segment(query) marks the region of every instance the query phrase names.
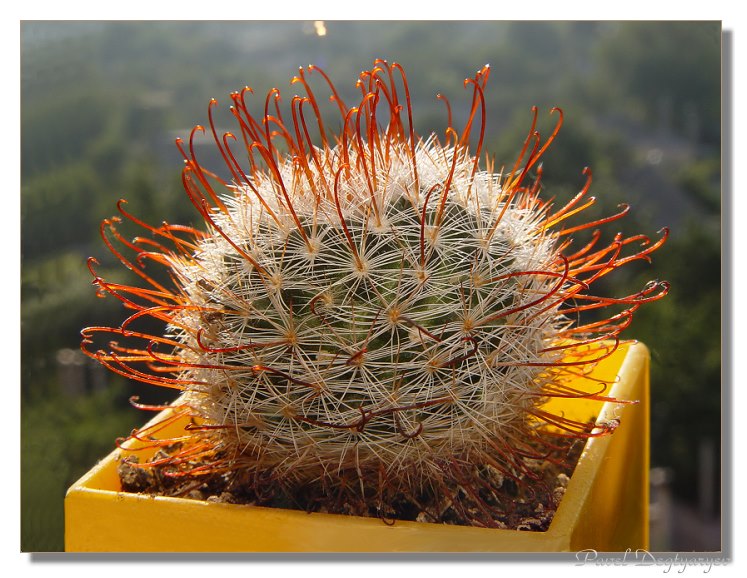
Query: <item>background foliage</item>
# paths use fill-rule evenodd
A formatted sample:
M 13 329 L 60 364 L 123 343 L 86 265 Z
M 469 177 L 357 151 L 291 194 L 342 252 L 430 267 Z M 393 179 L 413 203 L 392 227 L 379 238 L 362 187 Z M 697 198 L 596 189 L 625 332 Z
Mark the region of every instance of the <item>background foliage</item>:
M 583 186 L 582 168 L 589 165 L 594 171 L 593 191 L 608 212 L 625 199 L 634 205 L 627 227 L 653 236 L 665 224 L 673 235 L 650 266 L 615 282 L 632 287 L 653 276 L 672 281 L 670 297 L 640 312 L 632 334 L 652 348 L 652 464 L 669 468 L 678 500 L 694 502 L 704 482 L 696 459 L 700 447 L 720 445 L 721 372 L 720 125 L 720 25 L 716 22 L 326 22 L 326 36 L 318 36 L 311 22 L 116 22 L 27 22 L 22 25 L 21 97 L 22 151 L 21 229 L 22 235 L 22 550 L 30 551 L 62 550 L 64 490 L 145 417 L 128 406 L 127 398 L 134 393 L 154 402 L 157 393 L 100 373 L 74 359 L 82 326 L 118 322 L 122 314 L 115 300 L 96 299 L 85 264 L 87 256 L 97 256 L 104 276 L 124 278 L 98 237 L 98 222 L 114 213 L 116 200 L 126 196 L 131 211 L 152 221 L 192 222 L 195 216 L 180 188 L 180 158 L 173 143 L 175 136 L 187 137 L 193 124 L 206 122 L 207 103 L 212 96 L 227 107 L 229 93 L 250 83 L 262 103 L 264 92 L 277 85 L 287 103 L 295 93 L 288 81 L 299 66 L 314 62 L 328 72 L 350 104 L 355 101 L 357 73 L 379 57 L 401 62 L 408 74 L 419 133 L 443 132 L 447 112 L 435 96 L 440 91 L 450 99 L 458 126 L 469 103 L 461 81 L 489 62 L 487 147 L 499 164 L 513 162 L 531 120 L 530 106 L 538 105 L 545 134 L 555 122 L 546 112 L 553 106 L 564 108 L 566 124 L 544 160 L 546 190 L 562 202 Z

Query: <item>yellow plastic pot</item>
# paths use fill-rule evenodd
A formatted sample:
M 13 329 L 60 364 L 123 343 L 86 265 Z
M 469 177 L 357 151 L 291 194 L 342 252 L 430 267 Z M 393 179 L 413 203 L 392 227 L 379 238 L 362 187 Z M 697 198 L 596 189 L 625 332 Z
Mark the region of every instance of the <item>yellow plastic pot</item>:
M 156 497 L 122 492 L 116 468 L 122 451 L 116 450 L 70 487 L 65 500 L 65 543 L 67 551 L 110 552 L 175 552 L 259 551 L 268 552 L 570 552 L 591 548 L 601 551 L 619 551 L 648 547 L 649 392 L 648 372 L 649 354 L 644 344 L 625 344 L 595 369 L 597 379 L 615 381 L 609 394 L 619 399 L 638 400 L 637 404 L 625 405 L 573 400 L 563 410 L 567 417 L 605 420 L 620 419 L 620 425 L 612 435 L 589 439 L 549 529 L 545 532 L 491 529 L 398 521 L 390 527 L 378 519 L 209 502 L 169 497 Z

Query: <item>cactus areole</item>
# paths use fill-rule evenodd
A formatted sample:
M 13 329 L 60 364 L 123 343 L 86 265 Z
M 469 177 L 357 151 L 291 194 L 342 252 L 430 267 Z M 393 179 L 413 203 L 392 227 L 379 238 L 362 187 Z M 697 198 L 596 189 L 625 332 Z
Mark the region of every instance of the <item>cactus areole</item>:
M 100 294 L 117 297 L 132 314 L 118 328 L 92 327 L 83 330 L 83 351 L 113 371 L 137 381 L 182 391 L 175 414 L 195 418 L 180 438 L 158 439 L 158 426 L 131 435 L 173 450 L 141 468 L 160 466 L 168 476 L 236 475 L 249 484 L 293 491 L 316 484 L 325 494 L 372 502 L 383 513 L 388 500 L 469 494 L 477 503 L 476 524 L 490 525 L 482 468 L 516 480 L 533 475 L 530 464 L 547 456 L 558 440 L 608 434 L 612 425 L 579 423 L 542 408 L 550 397 L 607 400 L 604 383 L 582 379 L 595 362 L 611 354 L 639 306 L 663 297 L 669 286 L 651 281 L 636 293 L 622 296 L 596 296 L 594 282 L 632 261 L 645 260 L 666 240 L 666 229 L 655 243 L 643 235 L 604 237 L 600 228 L 623 217 L 629 209 L 576 225 L 578 215 L 594 203 L 589 169 L 581 191 L 565 203 L 556 205 L 540 197 L 541 158 L 562 125 L 563 113 L 554 108 L 555 128 L 546 140 L 536 130 L 537 111 L 515 162 L 497 172 L 479 163 L 485 133 L 487 66 L 465 82 L 469 105 L 466 126 L 458 131 L 446 101 L 449 125 L 443 137 L 420 138 L 415 131 L 408 85 L 402 67 L 379 60 L 357 80 L 363 98 L 349 109 L 325 73 L 312 65 L 292 79 L 306 96 L 294 96 L 284 117 L 276 88 L 250 113 L 251 88 L 231 94 L 235 131 L 218 134 L 213 117 L 216 100 L 208 105 L 209 128 L 195 127 L 187 144 L 176 141 L 184 157 L 183 184 L 188 198 L 204 220 L 204 226 L 150 225 L 118 206 L 121 215 L 104 221 L 101 231 L 107 247 L 141 282 L 131 286 L 105 280 L 96 273 L 96 260 L 88 261 Z M 196 157 L 196 134 L 210 136 L 226 167 L 209 169 Z M 147 235 L 129 240 L 117 229 L 124 219 L 144 228 Z M 140 329 L 145 317 L 164 323 L 162 334 Z

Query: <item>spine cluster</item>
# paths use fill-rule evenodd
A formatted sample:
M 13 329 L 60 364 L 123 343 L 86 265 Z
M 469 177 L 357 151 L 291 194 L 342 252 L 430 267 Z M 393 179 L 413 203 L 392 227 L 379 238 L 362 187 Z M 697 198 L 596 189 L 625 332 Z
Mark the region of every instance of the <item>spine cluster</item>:
M 605 244 L 599 228 L 624 216 L 627 206 L 617 214 L 580 225 L 565 224 L 592 204 L 589 170 L 582 191 L 560 208 L 540 199 L 540 158 L 561 127 L 561 111 L 552 136 L 544 142 L 535 130 L 536 116 L 513 169 L 500 174 L 478 166 L 484 135 L 487 67 L 465 82 L 472 95 L 467 125 L 460 131 L 448 126 L 444 140 L 416 138 L 406 77 L 399 65 L 378 61 L 357 80 L 363 96 L 357 107 L 347 108 L 327 76 L 317 68 L 301 69 L 293 81 L 302 85 L 307 96 L 292 99 L 290 123 L 281 115 L 278 90 L 269 92 L 261 115 L 250 114 L 246 101 L 250 88 L 231 95 L 237 132 L 218 135 L 209 106 L 210 131 L 231 178 L 225 180 L 197 162 L 192 135 L 188 147 L 178 143 L 185 159 L 183 178 L 186 194 L 205 220 L 205 229 L 166 224 L 151 227 L 120 207 L 121 216 L 147 229 L 152 236 L 128 240 L 116 230 L 120 216 L 104 222 L 101 232 L 111 251 L 143 281 L 138 287 L 109 283 L 92 271 L 101 293 L 115 296 L 134 312 L 119 328 L 92 327 L 84 330 L 83 350 L 114 371 L 140 381 L 183 391 L 176 414 L 187 413 L 199 421 L 186 434 L 194 441 L 169 459 L 175 476 L 238 470 L 244 475 L 285 485 L 350 483 L 362 495 L 418 494 L 455 480 L 463 486 L 474 464 L 484 464 L 512 477 L 527 471 L 526 460 L 539 459 L 545 434 L 582 437 L 606 433 L 543 410 L 542 403 L 550 397 L 604 398 L 595 381 L 582 390 L 577 384 L 595 363 L 613 352 L 637 308 L 666 294 L 667 284 L 653 281 L 631 296 L 595 296 L 592 283 L 628 263 L 647 258 L 667 237 L 652 243 L 644 236 L 615 236 Z M 340 133 L 330 134 L 309 79 L 318 75 L 339 115 Z M 153 335 L 136 329 L 143 316 L 165 323 L 164 334 Z M 165 269 L 172 281 L 168 286 L 148 272 L 155 265 Z M 99 335 L 115 335 L 107 348 L 95 349 Z M 585 311 L 606 311 L 589 322 L 577 321 Z M 585 242 L 577 246 L 572 237 L 588 232 Z

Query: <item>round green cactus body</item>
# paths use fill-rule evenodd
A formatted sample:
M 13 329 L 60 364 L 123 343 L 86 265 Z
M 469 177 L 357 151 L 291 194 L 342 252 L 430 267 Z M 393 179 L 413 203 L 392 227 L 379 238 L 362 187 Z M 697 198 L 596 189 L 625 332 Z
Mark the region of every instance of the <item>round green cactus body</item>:
M 189 432 L 193 442 L 166 460 L 180 476 L 231 471 L 291 488 L 310 484 L 330 488 L 341 483 L 384 500 L 401 493 L 413 497 L 451 485 L 479 485 L 470 472 L 485 465 L 513 478 L 527 472 L 526 461 L 542 459 L 547 434 L 582 437 L 606 433 L 544 410 L 542 404 L 550 397 L 603 398 L 598 383 L 576 386 L 594 363 L 614 351 L 636 308 L 667 293 L 666 283 L 651 282 L 634 295 L 611 298 L 592 294 L 592 283 L 630 261 L 645 259 L 664 241 L 618 235 L 605 245 L 596 229 L 623 216 L 628 210 L 578 226 L 565 223 L 589 206 L 590 171 L 582 191 L 560 208 L 540 199 L 541 157 L 562 124 L 562 113 L 556 109 L 557 128 L 544 143 L 533 125 L 512 170 L 500 173 L 478 167 L 485 127 L 486 67 L 465 83 L 473 95 L 467 124 L 460 134 L 450 125 L 443 140 L 415 136 L 407 82 L 400 66 L 379 61 L 358 79 L 364 95 L 358 107 L 347 109 L 325 74 L 313 66 L 296 77 L 308 94 L 291 101 L 291 123 L 268 107 L 279 91 L 271 90 L 261 117 L 250 115 L 245 100 L 248 90 L 231 95 L 238 134 L 218 136 L 209 107 L 211 132 L 230 179 L 199 164 L 192 136 L 185 152 L 184 188 L 205 222 L 204 229 L 173 225 L 149 226 L 119 207 L 123 216 L 148 229 L 156 239 L 127 241 L 116 229 L 116 218 L 105 222 L 104 237 L 115 254 L 144 281 L 143 287 L 116 285 L 95 276 L 95 285 L 136 311 L 119 328 L 84 329 L 84 350 L 116 372 L 148 383 L 183 390 L 177 409 L 196 420 Z M 319 72 L 339 110 L 341 131 L 331 136 L 308 79 Z M 157 336 L 135 329 L 143 316 L 164 322 L 165 332 Z M 167 269 L 172 286 L 156 281 L 146 268 L 154 263 Z M 91 347 L 98 333 L 118 336 L 108 350 Z M 605 319 L 579 322 L 580 313 L 610 308 Z M 137 255 L 131 259 L 114 246 L 114 239 Z M 589 232 L 588 239 L 574 246 L 572 235 Z M 479 136 L 475 152 L 469 147 L 471 133 Z

